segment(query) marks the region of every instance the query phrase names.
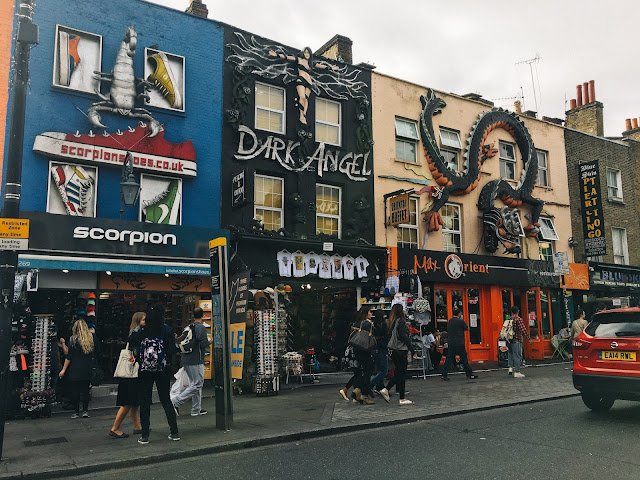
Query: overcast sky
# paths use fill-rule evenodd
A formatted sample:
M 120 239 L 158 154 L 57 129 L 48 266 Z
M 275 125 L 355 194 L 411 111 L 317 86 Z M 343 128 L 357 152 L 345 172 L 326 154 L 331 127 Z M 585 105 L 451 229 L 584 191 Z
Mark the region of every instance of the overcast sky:
M 538 116 L 564 118 L 570 99 L 576 97 L 576 85 L 594 79 L 597 100 L 604 104 L 605 136 L 619 136 L 624 129 L 626 118 L 640 117 L 640 64 L 635 46 L 640 6 L 638 0 L 607 1 L 595 0 L 458 0 L 454 1 L 414 0 L 325 0 L 312 2 L 305 0 L 203 0 L 209 10 L 209 18 L 221 21 L 284 44 L 299 48 L 310 46 L 314 51 L 337 33 L 349 37 L 353 42 L 354 63 L 365 62 L 376 65 L 376 71 L 455 94 L 477 93 L 503 107 L 513 110 L 513 101 L 522 94 L 525 109 L 538 110 Z M 189 4 L 189 0 L 151 0 L 183 11 Z M 534 59 L 537 55 L 541 58 L 533 64 L 533 85 L 530 65 L 515 63 Z

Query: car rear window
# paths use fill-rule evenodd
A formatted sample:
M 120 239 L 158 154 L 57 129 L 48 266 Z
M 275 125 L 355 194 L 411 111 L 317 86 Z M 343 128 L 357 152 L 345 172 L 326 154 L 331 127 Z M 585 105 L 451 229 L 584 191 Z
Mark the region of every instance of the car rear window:
M 610 313 L 603 313 L 595 315 L 590 324 L 586 327 L 585 331 L 588 335 L 596 337 L 640 337 L 640 313 L 638 312 L 624 314 L 614 312 Z

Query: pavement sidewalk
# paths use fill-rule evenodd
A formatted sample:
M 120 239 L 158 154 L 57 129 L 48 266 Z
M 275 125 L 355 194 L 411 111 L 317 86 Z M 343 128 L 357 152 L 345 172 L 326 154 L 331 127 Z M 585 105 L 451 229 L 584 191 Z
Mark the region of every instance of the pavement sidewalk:
M 59 414 L 47 419 L 11 420 L 5 426 L 4 460 L 0 465 L 0 479 L 11 478 L 29 479 L 62 478 L 114 468 L 155 463 L 178 458 L 239 449 L 371 428 L 523 403 L 566 397 L 578 394 L 572 384 L 570 362 L 527 367 L 524 371 L 526 378 L 518 379 L 508 376 L 505 369 L 488 371 L 476 370 L 480 379 L 468 381 L 463 374 L 450 374 L 451 382 L 442 382 L 439 376 L 407 380 L 407 397 L 416 403 L 411 406 L 398 406 L 398 395 L 393 395 L 389 404 L 377 396 L 375 405 L 367 406 L 355 405 L 342 399 L 335 384 L 317 384 L 283 391 L 277 396 L 238 395 L 234 397 L 234 427 L 226 433 L 215 429 L 214 398 L 203 399 L 203 407 L 209 411 L 208 416 L 190 417 L 188 405 L 183 407 L 183 414 L 178 420 L 182 441 L 174 442 L 167 440 L 168 428 L 161 405 L 152 406 L 150 444 L 144 446 L 137 443 L 137 435 L 124 439 L 117 439 L 107 436 L 116 412 L 116 407 L 93 410 L 90 418 L 72 420 L 68 414 Z M 127 418 L 121 429 L 130 434 L 132 428 Z

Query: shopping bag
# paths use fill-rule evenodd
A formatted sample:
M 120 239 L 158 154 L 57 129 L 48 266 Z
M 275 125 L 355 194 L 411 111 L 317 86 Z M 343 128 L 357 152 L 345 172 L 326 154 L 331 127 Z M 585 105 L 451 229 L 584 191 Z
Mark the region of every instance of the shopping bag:
M 129 348 L 128 342 L 125 349 L 121 350 L 116 368 L 114 373 L 114 377 L 119 378 L 137 378 L 138 376 L 139 366 L 138 362 L 130 362 L 133 355 Z
M 175 380 L 176 380 L 172 386 L 170 392 L 170 396 L 172 401 L 181 394 L 184 389 L 190 384 L 189 378 L 184 368 L 180 368 L 174 376 Z

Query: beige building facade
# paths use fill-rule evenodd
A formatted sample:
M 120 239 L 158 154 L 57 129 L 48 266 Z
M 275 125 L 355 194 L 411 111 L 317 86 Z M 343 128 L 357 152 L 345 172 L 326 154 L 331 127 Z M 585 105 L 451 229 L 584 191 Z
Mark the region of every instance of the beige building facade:
M 418 276 L 422 289 L 421 294 L 430 301 L 433 323 L 428 328 L 442 333 L 455 309 L 459 308 L 470 327 L 468 348 L 471 361 L 494 361 L 499 354 L 498 333 L 512 306 L 517 305 L 535 343 L 525 349 L 526 358 L 543 358 L 552 354 L 550 339 L 567 321 L 559 276 L 553 272 L 553 252 L 567 252 L 569 263 L 574 261 L 570 245 L 572 236 L 563 126 L 522 114 L 518 116 L 535 144 L 535 157 L 529 168 L 537 169 L 537 178 L 530 194 L 544 203 L 539 214 L 539 225 L 529 225 L 536 205 L 525 202 L 519 204 L 500 194 L 492 205 L 511 219 L 522 226 L 514 242 L 493 242 L 494 249 L 487 247 L 488 232 L 481 208 L 483 187 L 493 181 L 490 187 L 519 190 L 526 173 L 521 151 L 509 125 L 496 124 L 482 132 L 474 128 L 482 115 L 493 110 L 493 105 L 477 95 L 462 96 L 436 91 L 430 92 L 426 87 L 374 72 L 372 78 L 372 118 L 374 142 L 375 175 L 376 245 L 389 247 L 390 255 L 388 276 Z M 420 132 L 423 107 L 421 97 L 432 93 L 443 102 L 432 117 L 433 135 L 438 151 L 451 170 L 445 171 L 429 158 Z M 466 153 L 473 135 L 486 135 L 482 143 L 488 156 L 480 168 L 479 177 L 468 181 L 469 171 Z M 410 191 L 410 214 L 407 222 L 395 227 L 389 225 L 390 195 Z M 469 186 L 464 192 L 453 192 L 436 213 L 431 212 L 435 202 L 442 203 L 443 187 L 451 184 L 441 177 Z M 478 150 L 468 155 L 472 162 L 478 162 Z M 496 221 L 499 230 L 504 219 Z

